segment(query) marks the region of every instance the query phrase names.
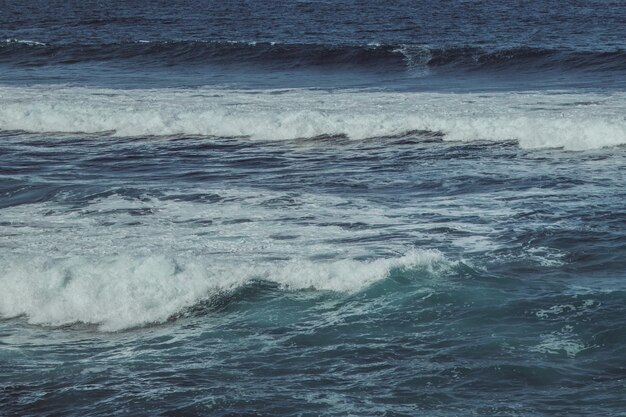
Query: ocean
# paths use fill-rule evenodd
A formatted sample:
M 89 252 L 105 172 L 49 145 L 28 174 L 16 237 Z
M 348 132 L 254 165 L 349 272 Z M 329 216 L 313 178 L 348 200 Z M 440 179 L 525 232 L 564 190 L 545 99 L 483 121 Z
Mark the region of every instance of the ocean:
M 622 1 L 337 1 L 215 0 L 31 2 L 0 1 L 0 416 L 626 416 L 626 4 Z

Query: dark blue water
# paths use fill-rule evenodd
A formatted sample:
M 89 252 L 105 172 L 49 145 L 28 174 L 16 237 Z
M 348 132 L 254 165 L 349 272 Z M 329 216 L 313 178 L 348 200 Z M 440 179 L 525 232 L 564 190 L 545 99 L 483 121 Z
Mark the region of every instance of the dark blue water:
M 380 87 L 418 90 L 438 88 L 459 90 L 489 88 L 499 89 L 592 87 L 624 90 L 626 65 L 624 42 L 626 18 L 622 2 L 569 2 L 566 8 L 559 1 L 546 1 L 531 5 L 526 2 L 477 2 L 455 1 L 438 4 L 410 1 L 378 2 L 328 1 L 258 2 L 254 1 L 222 2 L 188 0 L 172 2 L 112 2 L 86 1 L 79 5 L 61 2 L 6 3 L 0 16 L 0 39 L 7 39 L 0 47 L 1 83 L 64 83 L 132 87 L 231 85 L 249 88 L 268 87 Z
M 219 2 L 190 0 L 173 2 L 0 2 L 0 415 L 403 416 L 626 416 L 626 39 L 626 7 L 623 2 L 373 2 L 369 1 Z

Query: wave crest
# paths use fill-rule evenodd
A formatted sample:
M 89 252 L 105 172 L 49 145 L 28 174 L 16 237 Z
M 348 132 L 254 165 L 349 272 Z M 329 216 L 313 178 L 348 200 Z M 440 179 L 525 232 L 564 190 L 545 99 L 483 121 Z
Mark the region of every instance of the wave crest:
M 6 259 L 0 271 L 0 315 L 6 318 L 25 315 L 30 323 L 56 326 L 77 323 L 95 324 L 103 331 L 114 331 L 156 323 L 161 323 L 202 302 L 217 294 L 234 290 L 254 280 L 260 279 L 275 283 L 285 290 L 309 289 L 350 293 L 358 291 L 387 276 L 394 269 L 431 268 L 446 263 L 441 252 L 430 250 L 412 250 L 397 258 L 386 258 L 367 261 L 347 260 L 316 262 L 305 260 L 293 260 L 285 263 L 238 265 L 219 263 L 198 259 L 177 259 L 164 256 L 138 257 L 116 257 L 104 259 L 93 259 L 78 257 L 68 259 L 18 258 Z
M 386 93 L 357 90 L 346 90 L 329 92 L 309 90 L 264 91 L 208 90 L 203 89 L 181 90 L 116 90 L 44 87 L 24 88 L 1 87 L 0 92 L 3 106 L 0 110 L 0 130 L 9 131 L 87 133 L 106 133 L 130 137 L 184 135 L 224 137 L 245 137 L 264 140 L 279 140 L 333 136 L 343 136 L 353 139 L 396 136 L 410 132 L 437 132 L 444 140 L 467 141 L 479 140 L 500 141 L 517 140 L 523 148 L 562 148 L 570 150 L 585 150 L 626 144 L 626 97 L 623 93 L 603 94 L 582 93 L 578 94 L 550 92 L 538 93 L 452 94 L 420 93 Z
M 93 61 L 121 61 L 142 66 L 167 67 L 182 65 L 255 65 L 278 69 L 340 67 L 390 71 L 401 71 L 426 68 L 461 71 L 487 70 L 492 71 L 548 70 L 593 71 L 616 71 L 623 72 L 626 68 L 626 51 L 619 49 L 607 51 L 586 51 L 550 49 L 525 46 L 509 48 L 491 49 L 479 47 L 463 47 L 435 48 L 422 45 L 394 44 L 313 44 L 295 43 L 179 40 L 163 41 L 142 41 L 102 44 L 75 43 L 59 44 L 48 44 L 27 40 L 7 39 L 0 43 L 0 62 L 26 66 L 43 66 L 53 64 L 70 64 Z

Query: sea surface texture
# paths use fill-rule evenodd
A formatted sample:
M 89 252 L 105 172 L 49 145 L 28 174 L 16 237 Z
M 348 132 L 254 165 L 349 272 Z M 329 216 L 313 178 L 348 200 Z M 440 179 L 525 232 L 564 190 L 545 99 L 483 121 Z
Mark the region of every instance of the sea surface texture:
M 626 2 L 618 1 L 250 1 L 49 1 L 0 1 L 0 416 L 626 416 Z

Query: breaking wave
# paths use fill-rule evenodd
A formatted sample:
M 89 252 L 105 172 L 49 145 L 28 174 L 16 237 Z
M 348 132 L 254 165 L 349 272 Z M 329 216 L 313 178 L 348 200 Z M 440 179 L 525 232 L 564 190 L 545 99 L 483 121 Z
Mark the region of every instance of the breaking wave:
M 5 258 L 0 269 L 0 317 L 26 316 L 30 323 L 56 326 L 80 323 L 97 325 L 100 330 L 113 331 L 166 321 L 193 306 L 257 280 L 263 280 L 275 283 L 285 290 L 309 289 L 350 293 L 361 290 L 379 280 L 386 278 L 391 271 L 419 268 L 432 268 L 445 262 L 443 255 L 439 251 L 425 250 L 412 250 L 400 257 L 360 261 L 350 259 L 324 262 L 314 262 L 306 260 L 294 260 L 281 263 L 228 264 L 199 259 L 177 259 L 164 256 L 133 257 L 123 256 L 96 259 L 77 257 L 59 259 L 43 258 Z
M 528 93 L 460 94 L 375 92 L 364 90 L 320 91 L 311 90 L 251 91 L 212 89 L 111 90 L 70 87 L 1 87 L 0 94 L 3 104 L 0 110 L 0 130 L 7 131 L 83 133 L 103 133 L 126 137 L 193 135 L 220 137 L 242 137 L 264 140 L 283 140 L 329 136 L 343 136 L 353 139 L 395 136 L 415 132 L 430 132 L 452 141 L 517 141 L 522 148 L 563 148 L 569 150 L 585 150 L 626 144 L 626 95 L 619 93 L 608 94 L 552 92 Z

